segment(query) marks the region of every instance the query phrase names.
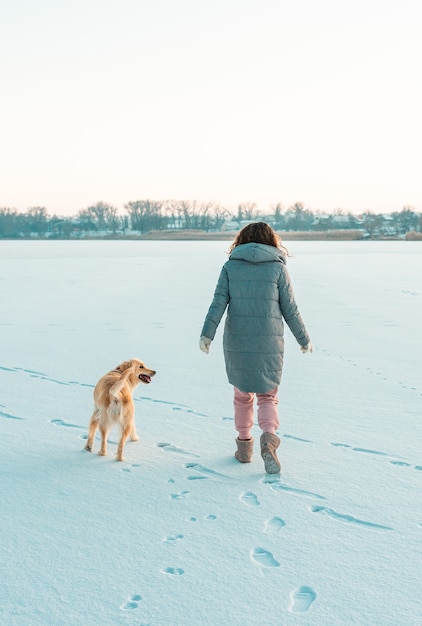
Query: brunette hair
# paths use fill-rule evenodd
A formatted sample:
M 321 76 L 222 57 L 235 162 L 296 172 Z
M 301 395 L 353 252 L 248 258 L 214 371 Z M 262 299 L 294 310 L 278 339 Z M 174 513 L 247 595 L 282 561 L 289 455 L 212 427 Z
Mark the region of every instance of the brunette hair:
M 266 222 L 255 222 L 249 224 L 240 230 L 236 236 L 234 241 L 228 250 L 230 254 L 236 246 L 248 243 L 258 243 L 275 247 L 287 251 L 281 243 L 281 239 L 273 229 Z

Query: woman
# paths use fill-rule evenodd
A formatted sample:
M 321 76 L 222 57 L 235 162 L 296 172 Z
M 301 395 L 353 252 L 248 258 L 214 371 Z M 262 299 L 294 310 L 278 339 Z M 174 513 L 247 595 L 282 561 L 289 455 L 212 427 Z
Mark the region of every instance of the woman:
M 286 268 L 286 252 L 274 230 L 264 222 L 250 223 L 238 233 L 230 249 L 229 259 L 222 268 L 213 298 L 202 329 L 199 348 L 207 354 L 223 314 L 228 306 L 223 338 L 223 347 L 228 380 L 234 387 L 234 401 L 235 427 L 238 432 L 236 458 L 241 463 L 251 462 L 253 450 L 253 440 L 251 433 L 254 421 L 254 396 L 256 393 L 258 424 L 262 431 L 260 442 L 266 472 L 272 474 L 280 472 L 280 464 L 276 453 L 280 440 L 276 433 L 279 427 L 278 410 L 278 390 L 282 372 L 284 349 L 284 319 L 301 347 L 302 352 L 312 352 L 312 345 L 295 301 L 289 275 Z

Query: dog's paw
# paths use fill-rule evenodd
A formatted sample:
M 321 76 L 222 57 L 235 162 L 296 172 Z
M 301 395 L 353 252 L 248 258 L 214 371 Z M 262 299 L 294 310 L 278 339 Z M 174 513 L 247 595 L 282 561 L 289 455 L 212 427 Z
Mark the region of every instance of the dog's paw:
M 92 452 L 92 447 L 88 445 L 87 444 L 84 448 L 85 451 Z

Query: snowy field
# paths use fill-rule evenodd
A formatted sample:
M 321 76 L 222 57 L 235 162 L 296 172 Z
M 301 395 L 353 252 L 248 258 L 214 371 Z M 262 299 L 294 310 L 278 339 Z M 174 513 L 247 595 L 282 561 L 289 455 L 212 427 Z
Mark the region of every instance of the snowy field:
M 198 350 L 199 335 L 229 243 L 225 242 L 4 242 L 0 243 L 0 402 L 1 458 L 0 624 L 7 626 L 297 626 L 416 626 L 421 624 L 422 457 L 421 440 L 422 374 L 422 244 L 414 242 L 289 242 L 289 269 L 298 303 L 315 347 L 314 354 L 302 354 L 287 328 L 285 366 L 280 392 L 281 476 L 266 476 L 258 449 L 259 429 L 255 431 L 255 455 L 252 464 L 242 466 L 232 457 L 235 450 L 231 388 L 226 379 L 222 351 L 222 324 L 207 356 Z M 140 385 L 134 390 L 139 441 L 126 444 L 124 463 L 115 461 L 117 432 L 111 433 L 108 457 L 100 457 L 83 451 L 96 380 L 120 362 L 136 355 L 158 373 L 149 386 Z

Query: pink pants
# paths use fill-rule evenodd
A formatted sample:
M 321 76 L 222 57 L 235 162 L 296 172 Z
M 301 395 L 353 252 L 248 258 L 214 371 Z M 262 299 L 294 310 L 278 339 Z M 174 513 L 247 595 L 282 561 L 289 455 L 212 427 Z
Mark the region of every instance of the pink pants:
M 254 422 L 254 393 L 240 391 L 238 388 L 234 387 L 234 405 L 235 427 L 238 432 L 239 439 L 249 439 L 251 436 L 251 432 Z M 257 414 L 258 424 L 262 431 L 275 434 L 279 426 L 278 409 L 278 386 L 266 393 L 257 393 Z

